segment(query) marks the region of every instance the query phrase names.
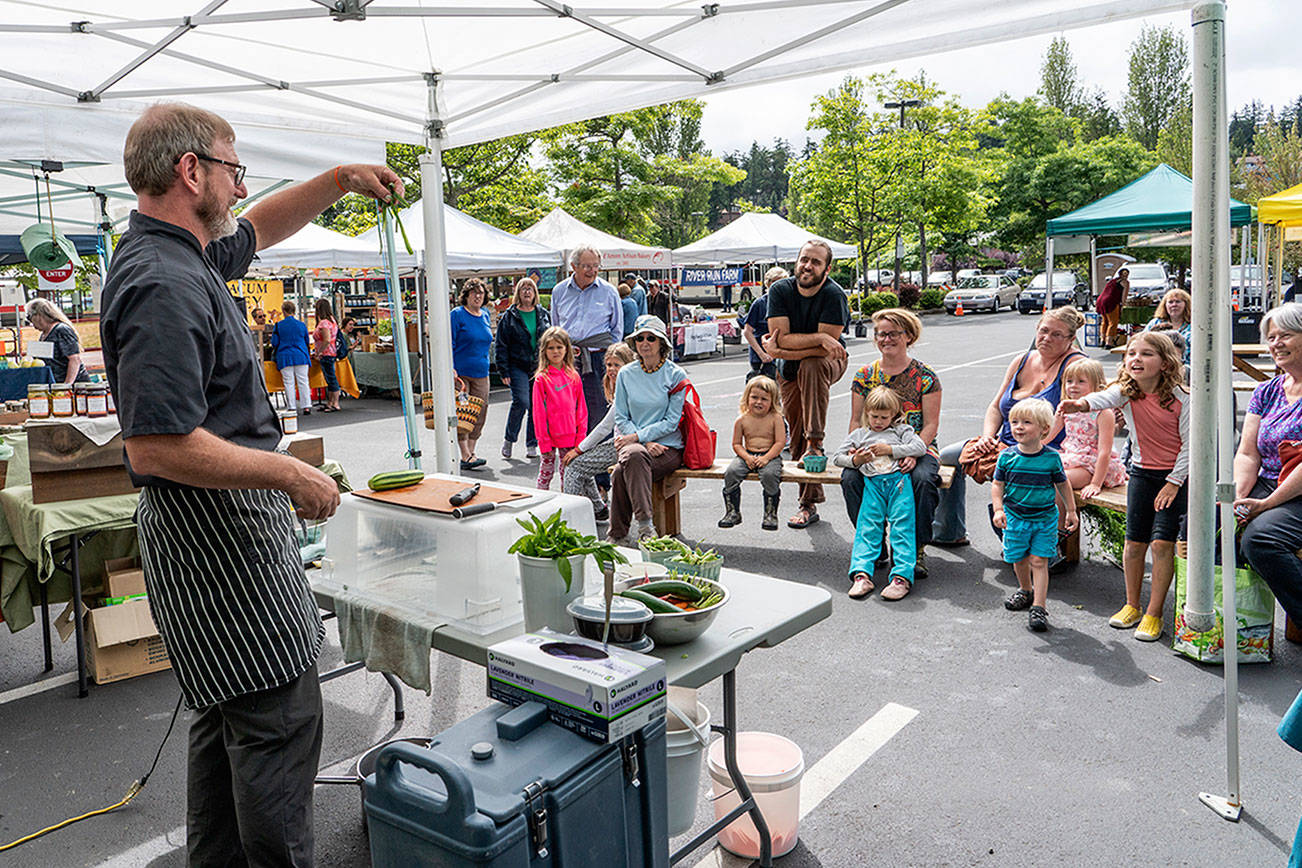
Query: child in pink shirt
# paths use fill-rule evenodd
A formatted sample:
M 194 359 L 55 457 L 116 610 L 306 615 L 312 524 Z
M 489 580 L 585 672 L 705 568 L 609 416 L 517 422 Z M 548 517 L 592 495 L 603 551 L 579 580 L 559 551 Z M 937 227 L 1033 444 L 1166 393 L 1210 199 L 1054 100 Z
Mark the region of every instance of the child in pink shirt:
M 1171 339 L 1162 332 L 1141 332 L 1130 339 L 1116 382 L 1106 390 L 1059 402 L 1059 411 L 1065 414 L 1121 408 L 1132 436 L 1132 469 L 1127 488 L 1126 532 L 1123 559 L 1127 604 L 1108 621 L 1113 628 L 1124 629 L 1138 625 L 1133 636 L 1140 641 L 1157 641 L 1163 630 L 1163 612 L 1166 595 L 1173 577 L 1175 544 L 1182 516 L 1186 513 L 1190 411 L 1189 394 L 1184 385 L 1182 356 Z M 1139 610 L 1145 563 L 1151 544 L 1153 559 L 1150 599 L 1146 611 Z
M 580 443 L 587 432 L 587 410 L 580 377 L 574 365 L 574 353 L 570 337 L 563 328 L 554 326 L 547 329 L 538 341 L 539 360 L 532 391 L 533 418 L 540 456 L 537 489 L 548 489 L 562 454 Z

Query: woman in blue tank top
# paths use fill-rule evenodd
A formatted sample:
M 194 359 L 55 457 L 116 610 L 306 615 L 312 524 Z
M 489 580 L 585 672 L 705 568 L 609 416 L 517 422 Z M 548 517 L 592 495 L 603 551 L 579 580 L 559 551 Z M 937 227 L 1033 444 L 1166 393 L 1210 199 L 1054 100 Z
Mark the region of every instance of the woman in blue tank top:
M 1008 412 L 1017 401 L 1030 397 L 1044 398 L 1056 408 L 1061 398 L 1062 372 L 1071 361 L 1084 355 L 1075 347 L 1075 336 L 1085 319 L 1074 307 L 1066 306 L 1044 311 L 1038 324 L 1034 348 L 1020 355 L 1010 364 L 1003 381 L 987 409 L 981 436 L 972 441 L 972 447 L 981 453 L 1001 449 L 1014 442 L 1009 429 Z M 933 525 L 933 544 L 954 546 L 967 544 L 965 510 L 965 475 L 959 470 L 954 473 L 950 487 L 942 490 Z M 940 454 L 940 464 L 957 467 L 962 450 L 970 441 L 960 441 L 943 448 Z M 1049 445 L 1056 448 L 1064 437 L 1061 432 Z

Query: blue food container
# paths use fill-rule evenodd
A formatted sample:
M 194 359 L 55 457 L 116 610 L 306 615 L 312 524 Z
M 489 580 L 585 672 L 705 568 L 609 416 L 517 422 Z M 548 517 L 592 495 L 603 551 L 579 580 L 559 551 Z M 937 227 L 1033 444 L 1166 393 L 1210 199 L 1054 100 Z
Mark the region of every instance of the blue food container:
M 545 706 L 531 702 L 512 708 L 498 702 L 437 735 L 426 748 L 400 742 L 387 747 L 378 756 L 375 773 L 364 780 L 364 804 L 369 830 L 372 863 L 374 867 L 413 866 L 519 868 L 668 867 L 665 723 L 659 718 L 623 741 L 602 746 L 549 721 Z

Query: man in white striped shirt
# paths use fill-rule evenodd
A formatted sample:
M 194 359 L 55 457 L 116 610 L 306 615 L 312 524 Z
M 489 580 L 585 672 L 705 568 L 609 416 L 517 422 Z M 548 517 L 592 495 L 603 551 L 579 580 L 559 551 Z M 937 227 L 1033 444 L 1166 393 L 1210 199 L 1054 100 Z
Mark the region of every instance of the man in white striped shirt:
M 161 104 L 146 110 L 128 133 L 124 154 L 125 174 L 140 203 L 117 248 L 102 295 L 101 337 L 107 374 L 117 402 L 129 472 L 142 490 L 136 519 L 150 604 L 188 706 L 196 710 L 190 733 L 187 826 L 190 865 L 310 866 L 313 862 L 312 792 L 320 752 L 322 709 L 316 662 L 324 631 L 293 540 L 293 511 L 310 520 L 331 516 L 340 501 L 333 479 L 276 450 L 281 435 L 250 332 L 225 282 L 242 277 L 255 252 L 291 235 L 347 191 L 387 199 L 390 185 L 403 189 L 395 173 L 381 166 L 342 166 L 270 197 L 237 221 L 229 209 L 247 195 L 232 128 L 217 115 L 182 104 Z

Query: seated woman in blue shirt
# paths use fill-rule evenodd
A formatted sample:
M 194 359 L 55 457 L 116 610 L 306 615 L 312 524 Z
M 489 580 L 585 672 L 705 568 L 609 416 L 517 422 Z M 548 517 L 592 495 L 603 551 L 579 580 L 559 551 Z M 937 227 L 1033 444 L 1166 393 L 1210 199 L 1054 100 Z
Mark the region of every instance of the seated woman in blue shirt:
M 626 364 L 618 374 L 615 389 L 615 442 L 618 458 L 612 477 L 609 540 L 622 543 L 628 539 L 632 518 L 637 520 L 635 539 L 653 537 L 651 489 L 653 481 L 661 479 L 681 466 L 684 441 L 679 430 L 685 392 L 672 390 L 687 378 L 685 372 L 669 358 L 671 350 L 664 322 L 654 315 L 639 316 L 628 340 L 637 358 L 636 364 Z
M 1180 333 L 1183 340 L 1183 362 L 1187 367 L 1190 363 L 1191 329 L 1190 313 L 1191 309 L 1191 297 L 1184 289 L 1171 289 L 1164 295 L 1155 312 L 1155 316 L 1145 325 L 1144 330 L 1151 331 L 1159 328 L 1169 328 Z

